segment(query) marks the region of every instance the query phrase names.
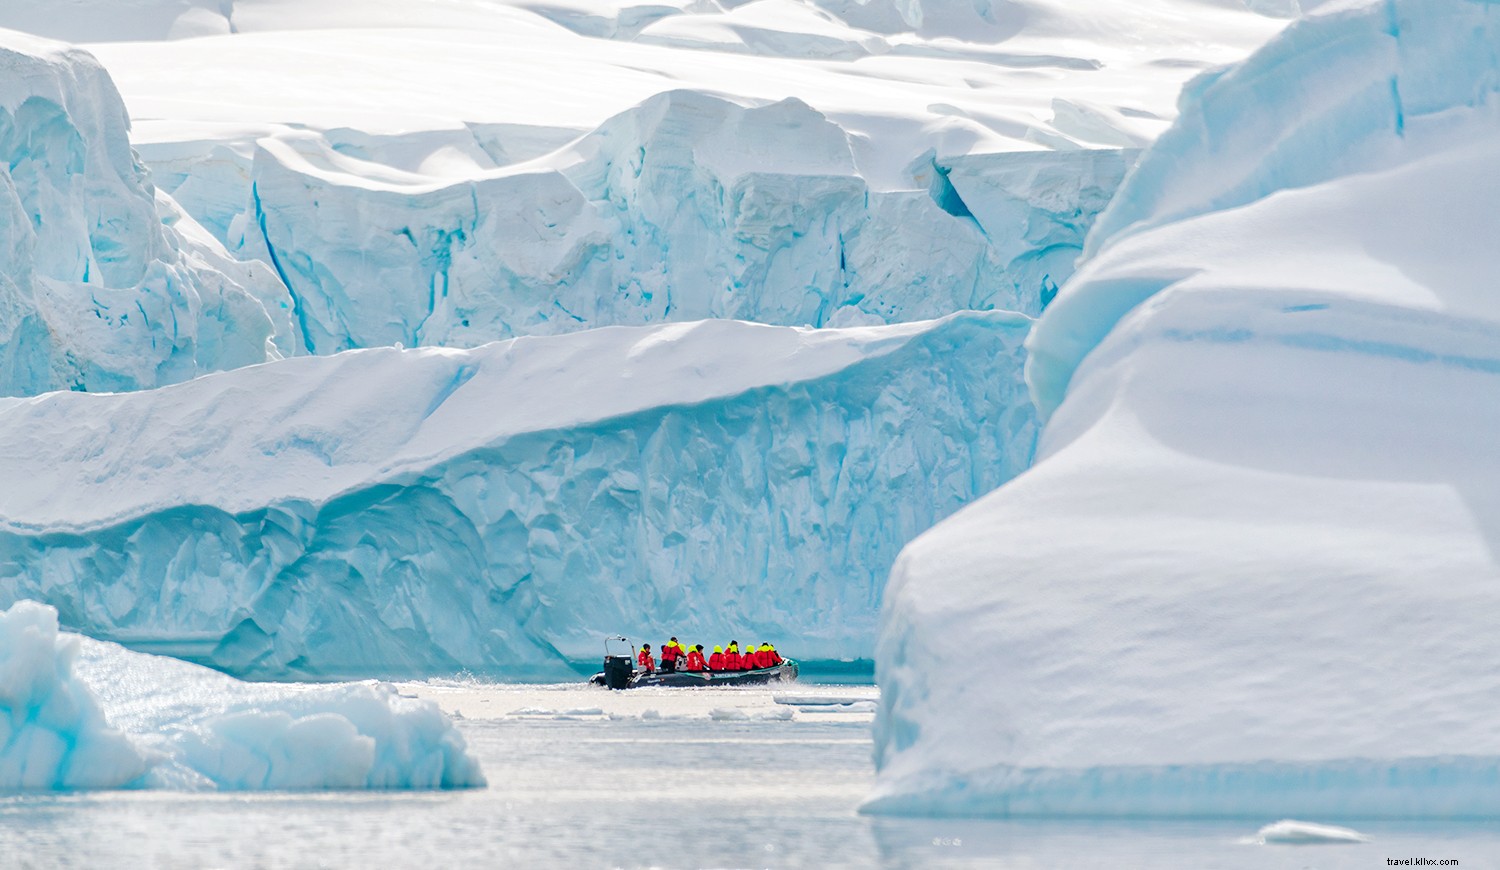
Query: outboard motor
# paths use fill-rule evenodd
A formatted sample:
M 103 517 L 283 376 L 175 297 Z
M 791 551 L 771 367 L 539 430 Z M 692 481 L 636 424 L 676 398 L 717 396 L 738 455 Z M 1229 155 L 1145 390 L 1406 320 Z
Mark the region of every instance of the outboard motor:
M 603 677 L 605 686 L 610 689 L 627 689 L 634 674 L 634 662 L 628 654 L 631 648 L 628 639 L 622 637 L 606 638 L 605 643 L 606 654 L 603 664 Z M 624 643 L 627 654 L 622 655 L 613 654 L 610 649 L 611 640 Z
M 633 664 L 628 656 L 611 655 L 604 658 L 603 669 L 605 685 L 610 689 L 626 689 L 633 674 Z

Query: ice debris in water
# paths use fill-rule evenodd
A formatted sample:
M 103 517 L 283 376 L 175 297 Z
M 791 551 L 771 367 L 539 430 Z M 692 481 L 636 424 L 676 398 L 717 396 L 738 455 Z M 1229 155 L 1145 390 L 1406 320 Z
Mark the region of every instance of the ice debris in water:
M 1370 841 L 1369 837 L 1353 829 L 1305 822 L 1294 820 L 1282 820 L 1262 827 L 1257 833 L 1256 842 L 1263 844 L 1284 844 L 1295 845 L 1363 843 Z
M 0 790 L 102 788 L 119 787 L 142 777 L 148 766 L 147 756 L 122 732 L 111 727 L 90 688 L 73 672 L 81 641 L 75 636 L 59 634 L 56 610 L 33 602 L 22 600 L 0 615 Z
M 24 599 L 0 614 L 0 790 L 66 790 L 134 786 L 239 790 L 351 788 L 453 788 L 485 785 L 484 776 L 452 724 L 434 703 L 399 696 L 393 687 L 377 682 L 316 686 L 250 684 L 186 662 L 128 652 L 118 646 L 60 632 L 56 609 Z

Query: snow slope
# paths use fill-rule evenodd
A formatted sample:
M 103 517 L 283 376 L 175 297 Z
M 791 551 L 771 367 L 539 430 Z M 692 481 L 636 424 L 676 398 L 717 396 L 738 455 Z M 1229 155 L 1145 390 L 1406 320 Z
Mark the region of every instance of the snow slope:
M 0 597 L 53 602 L 71 627 L 137 646 L 189 656 L 244 675 L 367 674 L 486 669 L 508 676 L 565 674 L 568 661 L 595 662 L 601 635 L 693 632 L 777 638 L 788 655 L 811 659 L 870 655 L 880 589 L 896 551 L 917 533 L 1026 466 L 1033 446 L 1035 421 L 1018 372 L 1029 319 L 1008 313 L 974 313 L 908 325 L 840 330 L 805 330 L 716 321 L 511 340 L 468 351 L 381 349 L 285 360 L 144 393 L 109 395 L 63 393 L 0 403 L 0 478 L 22 483 L 0 489 Z
M 180 381 L 205 371 L 265 361 L 293 348 L 276 346 L 277 325 L 268 308 L 289 324 L 281 310 L 290 300 L 268 268 L 234 262 L 217 242 L 164 200 L 160 203 L 129 147 L 125 110 L 106 72 L 85 52 L 15 33 L 0 32 L 0 395 L 25 395 L 52 389 L 133 389 Z
M 1095 228 L 1084 263 L 1029 339 L 1031 390 L 1048 419 L 1033 469 L 911 543 L 894 567 L 878 652 L 877 811 L 995 815 L 1495 816 L 1500 643 L 1492 628 L 1500 611 L 1500 469 L 1492 443 L 1500 412 L 1500 310 L 1491 248 L 1500 150 L 1499 21 L 1488 3 L 1400 0 L 1331 5 L 1294 26 L 1241 66 L 1193 82 L 1176 126 L 1156 142 Z M 939 664 L 958 656 L 993 666 L 980 677 Z
M 144 787 L 185 789 L 455 788 L 485 785 L 485 778 L 449 720 L 434 703 L 398 696 L 392 686 L 376 684 L 310 686 L 247 684 L 191 664 L 128 652 L 117 646 L 59 632 L 56 609 L 22 599 L 0 616 L 0 791 Z

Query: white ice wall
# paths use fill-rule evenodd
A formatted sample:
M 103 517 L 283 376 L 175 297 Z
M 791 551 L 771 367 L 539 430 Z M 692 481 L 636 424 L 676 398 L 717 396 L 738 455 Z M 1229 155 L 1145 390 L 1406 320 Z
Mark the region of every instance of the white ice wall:
M 917 324 L 841 330 L 804 330 L 721 321 L 601 330 L 492 344 L 471 351 L 382 349 L 280 361 L 149 392 L 106 396 L 64 393 L 0 405 L 0 455 L 24 485 L 0 491 L 0 599 L 37 598 L 58 605 L 68 625 L 143 648 L 195 657 L 238 673 L 281 676 L 488 670 L 510 678 L 565 674 L 571 661 L 591 665 L 606 633 L 775 637 L 788 655 L 810 659 L 869 656 L 882 582 L 902 543 L 1026 466 L 1035 424 L 1018 372 L 1028 318 L 1006 313 L 973 313 Z
M 26 395 L 53 389 L 117 390 L 143 388 L 187 379 L 201 372 L 259 362 L 281 355 L 270 340 L 277 328 L 266 306 L 276 310 L 288 300 L 274 277 L 253 267 L 221 266 L 228 258 L 211 239 L 194 240 L 191 232 L 164 225 L 153 190 L 130 149 L 125 109 L 107 74 L 89 54 L 8 31 L 0 36 L 0 319 L 0 395 Z
M 1029 338 L 1029 381 L 1047 420 L 1034 468 L 911 543 L 894 567 L 879 647 L 876 811 L 951 814 L 1319 817 L 1495 815 L 1500 643 L 1491 627 L 1500 615 L 1500 469 L 1492 441 L 1500 416 L 1500 272 L 1487 254 L 1500 187 L 1495 15 L 1491 3 L 1403 1 L 1342 4 L 1300 22 L 1244 64 L 1191 84 L 1178 123 L 1149 151 L 1094 230 L 1086 261 Z

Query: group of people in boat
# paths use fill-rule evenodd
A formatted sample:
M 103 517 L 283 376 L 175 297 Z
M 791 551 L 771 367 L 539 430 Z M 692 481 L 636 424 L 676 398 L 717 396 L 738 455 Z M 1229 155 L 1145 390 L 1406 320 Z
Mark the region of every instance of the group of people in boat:
M 703 644 L 687 646 L 680 643 L 675 636 L 661 647 L 660 672 L 737 672 L 775 667 L 783 661 L 771 643 L 763 643 L 758 647 L 751 645 L 742 653 L 736 640 L 731 640 L 727 647 L 715 646 L 712 653 L 705 657 Z M 643 644 L 637 655 L 638 668 L 646 673 L 655 673 L 658 667 L 650 644 Z

